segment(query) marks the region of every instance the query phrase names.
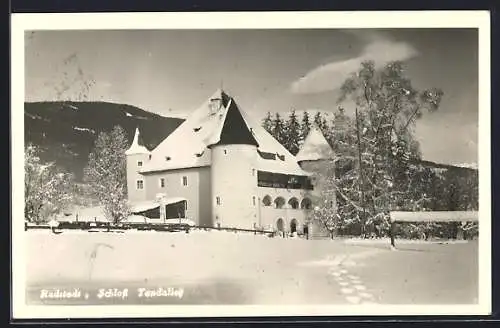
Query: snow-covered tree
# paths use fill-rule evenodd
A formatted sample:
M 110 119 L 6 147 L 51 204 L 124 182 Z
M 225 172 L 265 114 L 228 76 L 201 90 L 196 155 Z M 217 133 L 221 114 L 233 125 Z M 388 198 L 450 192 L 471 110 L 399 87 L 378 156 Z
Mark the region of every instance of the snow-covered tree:
M 310 220 L 319 223 L 319 226 L 328 232 L 331 238 L 333 238 L 336 231 L 342 227 L 342 217 L 337 212 L 336 197 L 335 195 L 337 191 L 335 185 L 334 166 L 334 159 L 331 159 L 329 165 L 324 166 L 315 170 L 312 177 L 315 182 L 315 187 L 322 192 L 311 195 L 311 196 L 314 207 Z
M 323 128 L 322 126 L 324 122 L 323 119 L 323 115 L 319 111 L 315 113 L 314 120 L 313 119 L 314 124 L 322 130 Z
M 296 115 L 295 110 L 292 110 L 286 123 L 284 141 L 284 145 L 287 150 L 294 155 L 298 154 L 300 139 L 301 127 Z
M 96 140 L 93 151 L 89 154 L 89 161 L 87 166 L 84 171 L 84 180 L 89 186 L 91 192 L 100 202 L 104 209 L 104 213 L 107 218 L 114 223 L 116 223 L 123 219 L 129 214 L 129 210 L 127 200 L 126 177 L 126 157 L 125 152 L 128 147 L 128 143 L 126 135 L 123 129 L 119 126 L 115 126 L 110 133 L 101 132 Z
M 432 88 L 421 92 L 412 87 L 411 81 L 405 74 L 402 62 L 392 62 L 377 70 L 373 61 L 363 62 L 358 71 L 352 74 L 342 85 L 338 103 L 348 100 L 356 106 L 358 114 L 352 118 L 353 124 L 347 120 L 345 136 L 348 141 L 343 154 L 338 154 L 337 164 L 342 173 L 337 175 L 336 179 L 328 182 L 337 189 L 339 214 L 343 217 L 359 220 L 362 231 L 377 218 L 392 208 L 407 207 L 407 203 L 425 197 L 422 188 L 412 189 L 408 187 L 424 183 L 411 174 L 410 161 L 419 157 L 418 144 L 414 137 L 415 121 L 423 115 L 424 110 L 433 111 L 437 110 L 443 93 L 440 89 Z M 342 111 L 336 114 L 339 118 L 344 115 Z M 319 120 L 320 116 L 316 116 L 314 121 Z
M 273 121 L 272 134 L 275 139 L 283 145 L 285 144 L 285 143 L 286 137 L 285 139 L 286 133 L 285 128 L 285 124 L 280 114 L 276 112 L 274 120 Z
M 24 192 L 25 196 L 25 219 L 31 222 L 38 223 L 45 222 L 51 218 L 65 210 L 70 205 L 73 198 L 73 175 L 62 171 L 57 168 L 54 163 L 42 163 L 38 154 L 39 151 L 35 145 L 28 145 L 25 149 L 25 188 Z
M 309 114 L 306 110 L 305 112 L 304 110 L 301 122 L 301 140 L 303 141 L 307 136 L 308 135 L 311 128 L 311 124 Z
M 273 134 L 273 120 L 270 112 L 267 112 L 266 116 L 262 121 L 262 127 L 268 132 L 272 134 Z

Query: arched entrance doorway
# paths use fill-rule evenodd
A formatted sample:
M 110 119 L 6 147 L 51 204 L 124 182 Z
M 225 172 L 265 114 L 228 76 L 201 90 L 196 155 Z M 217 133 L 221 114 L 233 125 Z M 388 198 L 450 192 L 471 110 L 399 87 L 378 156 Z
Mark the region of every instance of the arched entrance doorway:
M 283 232 L 284 230 L 284 220 L 281 218 L 279 218 L 276 223 L 277 230 L 280 232 Z
M 298 224 L 296 219 L 292 219 L 290 223 L 290 231 L 292 234 L 296 232 L 297 232 L 297 228 Z
M 276 225 L 277 231 L 278 236 L 285 237 L 285 233 L 284 230 L 285 226 L 284 221 L 282 218 L 280 218 L 276 221 Z

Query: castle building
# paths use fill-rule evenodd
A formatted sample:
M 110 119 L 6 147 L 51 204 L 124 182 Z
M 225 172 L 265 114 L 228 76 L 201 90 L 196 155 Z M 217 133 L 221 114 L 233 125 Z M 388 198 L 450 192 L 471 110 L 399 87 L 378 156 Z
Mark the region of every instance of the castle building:
M 292 155 L 257 122 L 252 120 L 240 107 L 234 99 L 222 90 L 218 90 L 197 109 L 175 130 L 151 152 L 139 144 L 139 131 L 137 130 L 132 144 L 127 153 L 127 184 L 129 201 L 143 211 L 160 204 L 168 206 L 183 201 L 184 209 L 180 215 L 192 220 L 199 226 L 212 227 L 230 227 L 244 229 L 258 228 L 288 232 L 301 232 L 313 208 L 312 197 L 314 190 L 311 172 L 304 167 L 314 168 L 316 162 L 324 160 L 324 156 L 314 156 L 311 150 L 318 141 L 318 131 L 313 129 L 299 153 L 299 158 Z M 161 216 L 176 217 L 168 208 L 159 212 Z

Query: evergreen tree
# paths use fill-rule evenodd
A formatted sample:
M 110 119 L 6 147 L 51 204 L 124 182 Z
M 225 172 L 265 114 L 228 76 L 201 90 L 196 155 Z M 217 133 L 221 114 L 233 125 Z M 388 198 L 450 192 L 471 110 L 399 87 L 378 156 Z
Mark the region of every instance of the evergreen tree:
M 309 117 L 309 113 L 306 111 L 304 111 L 301 124 L 301 136 L 300 138 L 302 142 L 306 138 L 309 133 L 311 126 L 310 118 Z
M 321 125 L 320 124 L 320 129 L 325 136 L 329 135 L 330 133 L 330 128 L 329 126 L 326 118 L 322 118 Z
M 126 187 L 126 157 L 125 152 L 128 147 L 128 141 L 124 130 L 119 126 L 115 126 L 110 133 L 101 132 L 96 140 L 94 148 L 89 157 L 89 161 L 87 166 L 84 170 L 84 179 L 89 185 L 92 193 L 100 202 L 104 207 L 105 216 L 114 223 L 116 223 L 123 219 L 128 215 L 128 211 Z
M 318 111 L 315 115 L 314 117 L 314 121 L 313 121 L 315 125 L 316 126 L 321 129 L 323 122 L 323 118 L 321 112 Z
M 285 142 L 285 135 L 286 133 L 285 128 L 285 124 L 280 114 L 276 113 L 273 121 L 272 134 L 275 139 L 281 144 L 283 145 Z
M 284 145 L 287 150 L 294 155 L 298 154 L 299 149 L 300 133 L 300 124 L 295 113 L 293 109 L 286 124 L 286 130 L 284 141 Z
M 268 111 L 265 118 L 263 119 L 262 124 L 263 128 L 268 132 L 272 134 L 273 134 L 273 120 L 270 112 Z

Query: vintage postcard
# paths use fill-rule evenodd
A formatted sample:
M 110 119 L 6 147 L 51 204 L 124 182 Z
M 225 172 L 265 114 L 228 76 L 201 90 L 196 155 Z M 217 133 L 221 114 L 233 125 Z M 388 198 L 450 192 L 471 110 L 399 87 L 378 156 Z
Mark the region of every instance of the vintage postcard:
M 12 19 L 12 209 L 13 318 L 214 317 L 245 316 L 487 314 L 491 312 L 490 71 L 490 18 L 488 12 L 340 12 L 13 14 Z

